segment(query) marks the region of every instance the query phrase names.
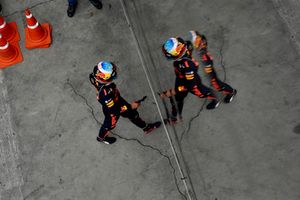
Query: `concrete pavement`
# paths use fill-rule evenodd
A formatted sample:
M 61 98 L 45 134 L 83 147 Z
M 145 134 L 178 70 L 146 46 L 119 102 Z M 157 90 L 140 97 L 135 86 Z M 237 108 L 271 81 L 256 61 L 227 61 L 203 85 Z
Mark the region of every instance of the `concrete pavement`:
M 119 1 L 103 1 L 104 7 L 100 12 L 87 2 L 81 0 L 74 18 L 68 18 L 66 14 L 66 2 L 57 0 L 43 1 L 12 1 L 4 0 L 2 4 L 7 21 L 16 21 L 22 38 L 21 45 L 24 58 L 23 63 L 3 70 L 0 78 L 1 90 L 1 139 L 1 200 L 40 199 L 116 200 L 120 199 L 153 200 L 185 199 L 186 195 L 163 128 L 146 137 L 126 119 L 121 119 L 113 132 L 120 137 L 115 145 L 108 146 L 98 143 L 95 139 L 103 114 L 95 96 L 95 92 L 88 80 L 88 75 L 95 64 L 102 59 L 113 60 L 119 67 L 119 76 L 116 82 L 123 96 L 130 101 L 147 95 L 148 99 L 139 110 L 142 117 L 147 121 L 158 120 L 159 116 L 137 53 L 136 48 Z M 300 98 L 299 63 L 299 3 L 291 0 L 284 4 L 280 1 L 218 1 L 175 0 L 162 2 L 148 1 L 127 1 L 126 5 L 143 52 L 154 90 L 163 90 L 173 86 L 174 76 L 171 64 L 161 54 L 161 45 L 169 36 L 186 36 L 189 30 L 196 29 L 207 35 L 210 50 L 215 59 L 216 68 L 221 77 L 238 89 L 238 96 L 231 105 L 222 104 L 217 110 L 209 111 L 203 109 L 203 101 L 191 95 L 186 98 L 182 123 L 168 128 L 175 142 L 177 136 L 179 145 L 175 148 L 182 151 L 192 185 L 196 194 L 195 199 L 219 200 L 282 199 L 296 200 L 300 198 L 299 188 L 300 184 L 299 135 Z M 49 21 L 53 27 L 53 43 L 51 48 L 28 51 L 24 47 L 24 16 L 21 11 L 26 6 L 32 7 L 32 12 L 40 22 Z M 199 70 L 200 75 L 205 79 L 203 72 Z M 160 101 L 160 108 L 164 111 Z

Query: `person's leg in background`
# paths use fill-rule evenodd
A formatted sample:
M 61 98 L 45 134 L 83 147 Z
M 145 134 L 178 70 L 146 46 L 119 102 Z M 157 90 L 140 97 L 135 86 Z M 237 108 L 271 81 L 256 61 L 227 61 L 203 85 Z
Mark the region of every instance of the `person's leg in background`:
M 77 0 L 68 0 L 68 5 L 67 14 L 69 17 L 73 17 L 75 13 L 77 5 Z
M 77 0 L 68 0 L 68 5 L 69 3 L 67 13 L 69 17 L 73 17 L 75 13 L 77 6 Z M 103 5 L 102 7 L 102 3 L 101 0 L 89 0 L 91 4 L 97 8 L 98 9 L 102 9 Z
M 230 85 L 224 82 L 219 79 L 215 70 L 213 66 L 213 59 L 211 55 L 206 51 L 203 51 L 201 55 L 205 73 L 209 76 L 211 84 L 214 88 L 216 90 L 226 95 L 224 99 L 225 104 L 226 103 L 230 103 L 237 92 L 237 90 L 232 88 Z
M 226 95 L 224 99 L 225 104 L 226 103 L 230 103 L 235 95 L 236 95 L 237 91 L 238 90 L 234 89 L 228 84 L 219 80 L 217 76 L 215 75 L 210 79 L 210 80 L 213 87 L 218 91 L 223 92 L 224 95 Z M 213 69 L 214 74 L 216 74 L 214 71 Z

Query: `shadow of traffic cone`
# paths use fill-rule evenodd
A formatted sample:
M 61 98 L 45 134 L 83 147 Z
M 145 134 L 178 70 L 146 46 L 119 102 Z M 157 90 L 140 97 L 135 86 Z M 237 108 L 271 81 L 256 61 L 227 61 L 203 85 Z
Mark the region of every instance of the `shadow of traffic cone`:
M 40 25 L 38 21 L 36 19 L 31 13 L 28 7 L 25 11 L 27 26 L 25 29 L 25 46 L 27 49 L 40 48 L 49 48 L 50 45 L 52 41 L 51 32 L 51 25 L 48 23 L 44 23 Z
M 10 43 L 0 34 L 0 68 L 4 68 L 15 64 L 23 61 L 22 53 L 21 52 L 18 42 Z
M 8 42 L 16 42 L 20 40 L 20 36 L 17 27 L 16 22 L 12 22 L 6 23 L 5 19 L 1 16 L 0 17 L 0 34 L 8 40 Z

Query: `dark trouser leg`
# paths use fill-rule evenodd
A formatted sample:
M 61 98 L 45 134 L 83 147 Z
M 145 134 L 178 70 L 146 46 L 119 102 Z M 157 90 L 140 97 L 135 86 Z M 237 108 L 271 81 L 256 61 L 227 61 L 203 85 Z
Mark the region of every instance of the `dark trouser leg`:
M 197 85 L 193 85 L 191 88 L 190 92 L 195 95 L 201 98 L 206 98 L 211 100 L 215 100 L 216 98 L 211 89 L 201 83 Z
M 127 110 L 121 113 L 121 116 L 127 118 L 134 124 L 138 127 L 142 129 L 146 127 L 147 126 L 146 122 L 139 117 L 139 114 L 137 110 L 133 110 L 129 104 L 127 106 L 126 104 Z
M 218 91 L 222 91 L 225 94 L 232 94 L 236 93 L 236 90 L 235 90 L 229 85 L 221 81 L 218 77 L 213 66 L 213 59 L 209 53 L 205 51 L 201 52 L 202 62 L 203 63 L 205 67 L 204 68 L 205 73 L 209 76 L 211 84 L 214 88 L 214 89 Z
M 187 96 L 188 92 L 186 91 L 182 91 L 184 92 L 176 92 L 175 96 L 176 104 L 175 106 L 173 103 L 172 108 L 172 114 L 175 118 L 176 117 L 178 113 L 181 118 L 184 102 L 184 98 Z
M 73 6 L 77 4 L 77 0 L 68 0 L 68 3 Z
M 212 90 L 204 85 L 200 84 L 192 86 L 192 88 L 190 92 L 195 95 L 201 98 L 206 98 L 210 100 L 212 100 L 207 104 L 206 108 L 209 109 L 213 109 L 218 107 L 219 103 L 216 99 L 216 98 Z
M 221 91 L 226 94 L 230 94 L 233 93 L 234 89 L 229 85 L 221 81 L 217 78 L 212 78 L 211 81 L 212 86 L 216 89 L 216 90 Z
M 146 127 L 147 125 L 145 121 L 140 118 L 138 113 L 136 110 L 136 115 L 132 116 L 132 118 L 129 118 L 131 122 L 135 124 L 137 126 L 142 129 Z
M 70 17 L 73 17 L 75 13 L 77 5 L 77 0 L 68 0 L 69 3 L 67 11 L 67 15 Z
M 119 118 L 120 117 L 112 114 L 106 114 L 105 117 L 104 121 L 99 131 L 98 138 L 99 136 L 102 140 L 104 138 L 108 135 L 110 130 L 114 129 Z
M 132 109 L 130 104 L 124 99 L 122 97 L 119 99 L 121 106 L 121 116 L 127 118 L 134 124 L 138 127 L 144 129 L 147 125 L 144 120 L 143 120 L 139 117 L 139 113 L 137 111 Z
M 206 71 L 210 78 L 211 85 L 218 91 L 221 91 L 226 94 L 230 94 L 234 92 L 234 90 L 231 86 L 226 83 L 223 82 L 218 78 L 216 73 L 213 67 L 209 67 L 211 68 L 207 68 Z
M 235 95 L 236 95 L 237 91 L 238 90 L 234 89 L 229 85 L 219 80 L 213 68 L 212 69 L 210 73 L 209 73 L 212 86 L 218 91 L 222 91 L 225 95 L 224 102 L 226 103 L 230 103 Z
M 176 118 L 177 114 L 177 105 L 174 100 L 173 97 L 168 98 L 170 99 L 170 102 L 172 107 L 171 110 L 172 108 L 171 112 L 171 116 L 167 116 L 169 119 L 169 117 L 174 118 Z
M 144 133 L 147 134 L 148 134 L 153 130 L 161 125 L 161 122 L 149 123 L 147 123 L 139 117 L 139 114 L 135 108 L 134 111 L 131 107 L 131 105 L 127 104 L 129 105 L 125 105 L 127 109 L 125 111 L 121 112 L 121 116 L 127 118 L 134 124 L 138 127 L 142 129 L 143 129 Z
M 184 98 L 187 96 L 188 92 L 187 87 L 185 85 L 185 81 L 181 79 L 177 78 L 176 77 L 175 84 L 175 93 L 176 106 L 175 104 L 173 100 L 173 99 L 170 98 L 170 100 L 172 107 L 172 114 L 174 118 L 176 118 L 178 113 L 180 115 L 180 118 L 182 113 L 184 102 Z

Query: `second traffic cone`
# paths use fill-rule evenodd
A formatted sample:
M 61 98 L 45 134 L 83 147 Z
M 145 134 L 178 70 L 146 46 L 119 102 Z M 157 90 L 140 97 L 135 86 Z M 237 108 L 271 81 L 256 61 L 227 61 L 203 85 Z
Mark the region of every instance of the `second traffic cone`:
M 38 21 L 36 19 L 31 13 L 28 7 L 25 11 L 27 26 L 25 29 L 25 47 L 29 49 L 38 48 L 49 48 L 50 45 L 52 41 L 51 32 L 51 25 L 48 23 L 44 23 L 40 25 Z
M 18 42 L 10 43 L 0 34 L 0 69 L 3 68 L 10 66 L 23 61 L 22 53 L 18 44 Z
M 12 22 L 6 23 L 5 19 L 1 16 L 0 17 L 0 34 L 1 34 L 10 42 L 15 42 L 20 40 L 20 38 L 17 27 L 16 22 Z

